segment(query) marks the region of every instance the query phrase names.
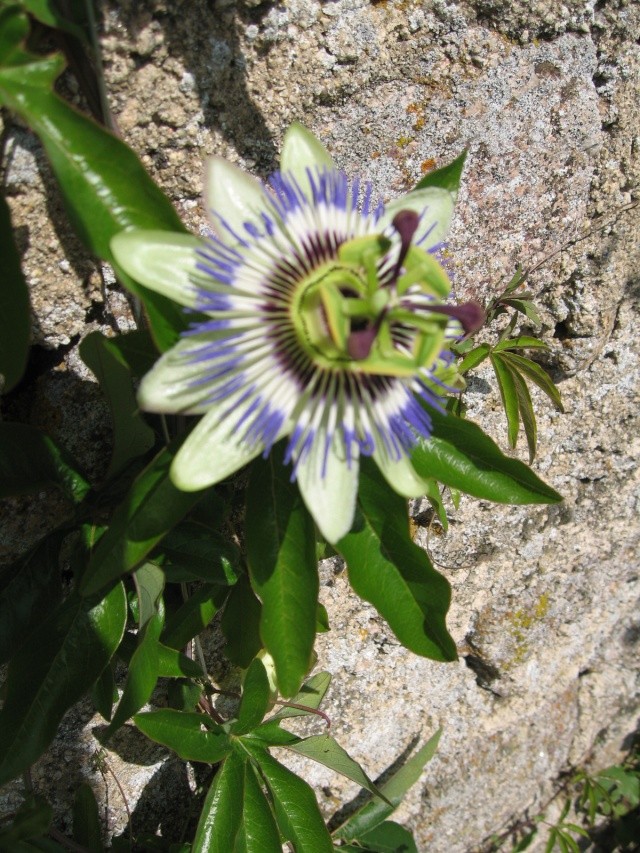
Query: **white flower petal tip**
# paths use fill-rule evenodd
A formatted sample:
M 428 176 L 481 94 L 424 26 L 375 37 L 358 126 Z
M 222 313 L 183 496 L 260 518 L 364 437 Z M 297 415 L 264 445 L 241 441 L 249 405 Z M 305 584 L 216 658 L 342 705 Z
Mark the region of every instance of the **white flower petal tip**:
M 197 292 L 192 280 L 197 273 L 197 250 L 204 245 L 201 240 L 191 234 L 146 230 L 130 230 L 118 234 L 111 241 L 111 248 L 116 262 L 132 279 L 146 287 L 186 307 L 195 307 Z
M 230 245 L 236 245 L 245 235 L 245 223 L 257 224 L 260 219 L 260 212 L 266 209 L 267 205 L 264 186 L 257 180 L 223 158 L 215 156 L 207 160 L 205 178 L 205 202 L 209 215 L 216 214 L 222 219 L 213 216 L 212 223 L 219 238 Z
M 359 462 L 357 458 L 352 459 L 348 465 L 343 451 L 335 437 L 324 462 L 325 438 L 319 438 L 314 443 L 309 453 L 298 463 L 297 474 L 297 482 L 306 505 L 323 537 L 331 544 L 335 544 L 350 531 L 354 518 L 358 484 Z
M 373 455 L 375 461 L 384 477 L 392 488 L 399 494 L 406 498 L 415 498 L 425 496 L 430 486 L 415 471 L 408 457 L 402 456 L 396 460 L 392 460 L 384 453 L 376 451 Z
M 229 435 L 230 429 L 228 422 L 219 423 L 219 413 L 214 410 L 204 416 L 191 432 L 178 452 L 171 467 L 171 479 L 178 488 L 184 491 L 197 491 L 216 484 L 235 473 L 259 455 L 264 449 L 262 445 L 249 445 L 242 441 L 238 441 L 236 436 Z
M 335 169 L 334 162 L 326 147 L 308 130 L 300 123 L 294 122 L 288 129 L 284 137 L 280 163 L 282 174 L 293 176 L 297 183 L 309 194 L 311 189 L 307 173 L 307 168 L 314 172 L 319 169 Z

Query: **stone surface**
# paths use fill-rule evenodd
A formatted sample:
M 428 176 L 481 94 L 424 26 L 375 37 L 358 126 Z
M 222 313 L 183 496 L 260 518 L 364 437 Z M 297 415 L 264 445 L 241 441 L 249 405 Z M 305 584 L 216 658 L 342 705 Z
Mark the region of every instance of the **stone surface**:
M 535 468 L 566 497 L 556 508 L 503 508 L 465 498 L 451 513 L 450 532 L 418 525 L 416 535 L 453 584 L 451 628 L 461 654 L 460 662 L 442 666 L 404 652 L 377 613 L 351 594 L 344 572 L 334 561 L 322 564 L 322 595 L 333 630 L 318 640 L 319 665 L 334 675 L 327 706 L 337 738 L 376 777 L 405 750 L 444 726 L 439 751 L 397 815 L 415 830 L 420 851 L 469 852 L 526 810 L 535 815 L 551 793 L 561 771 L 581 763 L 603 766 L 617 759 L 640 709 L 637 657 L 638 637 L 639 369 L 637 323 L 640 257 L 640 220 L 631 204 L 639 175 L 638 116 L 640 7 L 632 2 L 477 0 L 473 2 L 340 0 L 326 3 L 298 0 L 282 3 L 108 1 L 103 3 L 103 46 L 108 92 L 118 127 L 195 232 L 207 226 L 200 198 L 203 158 L 215 152 L 264 177 L 274 166 L 283 131 L 296 118 L 322 137 L 347 173 L 369 176 L 385 199 L 407 189 L 427 170 L 469 148 L 468 162 L 449 248 L 457 296 L 489 299 L 508 281 L 518 263 L 533 271 L 528 285 L 536 293 L 550 350 L 543 360 L 562 391 L 566 413 L 560 416 L 534 391 L 541 440 Z M 98 477 L 108 438 L 107 414 L 77 357 L 76 343 L 87 331 L 129 323 L 126 304 L 76 244 L 53 196 L 40 150 L 23 128 L 12 127 L 7 186 L 32 295 L 35 343 L 60 359 L 11 402 L 4 416 L 23 414 L 56 432 Z M 107 756 L 139 820 L 177 826 L 181 791 L 193 785 L 165 754 L 130 737 L 129 746 Z M 34 771 L 36 784 L 63 801 L 73 786 L 60 765 L 78 766 L 95 748 L 86 708 L 67 718 L 59 743 Z M 485 369 L 465 394 L 470 414 L 505 447 L 506 429 L 493 376 Z M 328 815 L 357 794 L 357 788 L 317 766 L 304 767 Z M 110 831 L 123 831 L 127 815 L 108 771 Z M 29 514 L 34 532 L 43 529 L 44 497 Z M 106 785 L 86 760 L 84 773 L 102 794 Z M 27 515 L 29 506 L 15 501 L 9 513 Z M 14 531 L 5 553 L 21 547 Z

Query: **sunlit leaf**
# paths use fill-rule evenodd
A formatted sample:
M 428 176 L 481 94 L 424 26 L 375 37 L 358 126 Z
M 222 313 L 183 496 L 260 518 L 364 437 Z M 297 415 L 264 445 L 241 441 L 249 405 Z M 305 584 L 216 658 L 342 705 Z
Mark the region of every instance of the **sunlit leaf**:
M 163 612 L 155 612 L 138 633 L 137 638 L 136 648 L 129 662 L 126 679 L 120 701 L 107 728 L 101 732 L 100 739 L 103 743 L 121 726 L 149 700 L 159 677 L 159 663 L 158 640 L 163 624 Z
M 316 607 L 319 584 L 314 542 L 314 525 L 295 484 L 291 483 L 287 469 L 272 453 L 267 460 L 257 459 L 252 466 L 246 501 L 246 536 L 247 558 L 252 586 L 262 603 L 260 631 L 264 646 L 271 655 L 275 663 L 280 692 L 285 696 L 291 696 L 297 692 L 310 665 L 315 633 Z
M 245 762 L 237 753 L 231 753 L 214 777 L 204 802 L 192 847 L 192 853 L 230 853 L 231 845 L 237 834 L 242 818 L 245 775 Z
M 233 724 L 232 731 L 234 735 L 242 735 L 257 727 L 262 721 L 267 711 L 270 700 L 270 686 L 265 667 L 259 659 L 255 659 L 251 664 L 244 678 L 241 702 L 238 710 L 236 722 Z
M 562 412 L 563 408 L 560 393 L 558 389 L 544 369 L 534 362 L 529 359 L 512 352 L 505 352 L 502 356 L 506 363 L 537 385 L 549 398 L 557 409 Z
M 446 485 L 476 497 L 501 503 L 520 504 L 555 503 L 562 500 L 561 496 L 536 476 L 527 465 L 504 455 L 493 441 L 476 425 L 469 421 L 430 410 L 432 421 L 432 438 L 418 444 L 412 454 L 412 463 L 421 477 L 433 477 Z
M 520 416 L 518 396 L 512 372 L 502 359 L 501 354 L 491 354 L 491 361 L 497 380 L 503 406 L 507 420 L 508 428 L 508 438 L 509 444 L 512 448 L 516 447 L 520 423 Z
M 220 761 L 231 751 L 230 740 L 225 730 L 203 714 L 184 712 L 166 708 L 160 710 L 140 713 L 133 716 L 134 725 L 154 741 L 170 748 L 185 760 L 202 762 L 214 764 Z
M 321 703 L 331 682 L 331 676 L 329 672 L 322 671 L 316 674 L 306 681 L 302 686 L 300 690 L 291 700 L 291 704 L 300 705 L 312 709 L 318 709 Z M 292 717 L 309 715 L 311 712 L 298 708 L 283 706 L 278 712 L 271 717 L 272 720 L 279 720 Z
M 375 796 L 382 796 L 380 791 L 369 778 L 363 769 L 337 742 L 334 738 L 327 734 L 323 734 L 305 738 L 286 747 L 317 762 L 354 781 Z
M 372 604 L 385 619 L 402 644 L 415 653 L 437 660 L 456 660 L 456 645 L 447 631 L 445 619 L 450 602 L 451 594 L 449 582 L 433 568 L 426 553 L 411 540 L 406 501 L 394 492 L 371 461 L 364 459 L 361 467 L 358 505 L 352 530 L 336 546 L 347 562 L 350 583 L 358 595 Z
M 111 238 L 121 231 L 132 228 L 185 230 L 168 200 L 150 178 L 133 152 L 120 140 L 63 101 L 52 89 L 56 77 L 61 73 L 64 64 L 60 56 L 42 57 L 30 54 L 20 46 L 25 32 L 22 24 L 11 27 L 10 35 L 16 40 L 13 45 L 5 45 L 3 61 L 0 65 L 0 102 L 18 114 L 39 135 L 58 181 L 68 213 L 81 239 L 94 254 L 114 264 L 110 246 Z M 187 325 L 187 318 L 175 303 L 138 285 L 121 273 L 121 281 L 145 303 L 156 344 L 162 349 L 168 348 Z M 15 8 L 4 13 L 15 20 L 20 18 L 20 10 Z
M 427 173 L 416 185 L 415 189 L 423 189 L 427 187 L 437 187 L 456 194 L 459 188 L 467 154 L 465 149 L 460 155 L 451 162 L 445 166 Z
M 313 791 L 306 782 L 286 768 L 264 750 L 253 750 L 253 757 L 270 793 L 274 808 L 278 827 L 284 838 L 293 844 L 297 853 L 333 853 L 333 846 L 323 818 L 321 814 Z
M 412 756 L 380 789 L 391 805 L 378 798 L 371 800 L 364 805 L 341 826 L 334 833 L 334 837 L 350 841 L 359 838 L 379 825 L 397 808 L 407 792 L 419 779 L 424 767 L 436 752 L 441 733 L 439 729 L 422 748 Z
M 261 614 L 261 604 L 252 589 L 247 575 L 241 575 L 237 583 L 232 587 L 225 605 L 220 625 L 226 639 L 225 654 L 233 664 L 242 668 L 247 667 L 262 647 L 262 641 L 259 630 Z

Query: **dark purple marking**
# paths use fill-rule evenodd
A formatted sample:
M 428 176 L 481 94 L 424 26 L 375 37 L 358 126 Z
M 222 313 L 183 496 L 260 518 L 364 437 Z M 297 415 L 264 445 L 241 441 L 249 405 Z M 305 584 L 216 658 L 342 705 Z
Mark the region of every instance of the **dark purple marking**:
M 469 334 L 481 328 L 485 321 L 486 315 L 484 309 L 476 302 L 470 301 L 457 306 L 447 305 L 437 305 L 429 306 L 428 310 L 438 313 L 453 317 L 459 321 L 463 327 L 465 334 Z

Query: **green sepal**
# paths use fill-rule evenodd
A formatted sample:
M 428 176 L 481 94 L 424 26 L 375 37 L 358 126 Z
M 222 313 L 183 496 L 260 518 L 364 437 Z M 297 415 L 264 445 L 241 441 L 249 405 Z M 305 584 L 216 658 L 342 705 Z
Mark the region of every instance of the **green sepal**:
M 466 149 L 457 157 L 445 166 L 432 171 L 425 175 L 417 184 L 414 189 L 416 190 L 431 187 L 435 187 L 447 190 L 455 195 L 458 192 L 467 155 Z

